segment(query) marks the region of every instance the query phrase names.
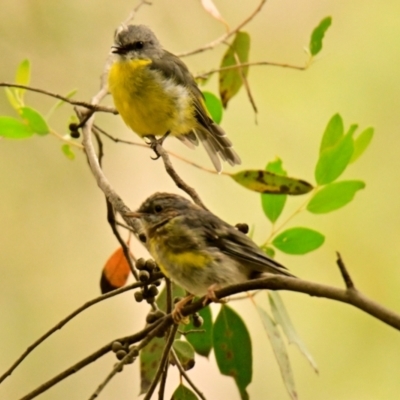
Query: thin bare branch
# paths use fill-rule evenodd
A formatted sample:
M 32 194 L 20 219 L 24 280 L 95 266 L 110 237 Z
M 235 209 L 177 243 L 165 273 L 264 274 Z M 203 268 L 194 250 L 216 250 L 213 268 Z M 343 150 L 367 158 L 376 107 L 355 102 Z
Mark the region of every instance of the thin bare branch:
M 196 386 L 190 378 L 186 372 L 181 364 L 179 359 L 174 349 L 171 349 L 172 355 L 175 363 L 181 374 L 187 382 L 198 395 L 202 400 L 206 400 L 205 396 L 204 395 Z
M 105 379 L 98 387 L 94 393 L 90 396 L 89 400 L 95 400 L 101 392 L 105 387 L 117 373 L 122 371 L 123 367 L 132 359 L 138 357 L 134 355 L 142 349 L 149 344 L 152 339 L 167 326 L 167 321 L 163 321 L 146 336 L 138 346 L 132 347 L 122 360 L 117 363 L 112 370 Z
M 158 394 L 158 398 L 159 400 L 163 400 L 165 391 L 166 383 L 168 375 L 168 372 L 170 364 L 167 362 L 162 373 Z
M 25 351 L 13 364 L 0 378 L 0 383 L 4 381 L 32 351 L 42 343 L 55 332 L 59 330 L 71 320 L 82 312 L 95 304 L 130 290 L 143 286 L 150 282 L 136 282 L 132 284 L 110 292 L 91 300 L 87 302 L 63 319 L 56 325 L 47 332 L 26 349 Z M 154 279 L 151 280 L 154 281 L 161 278 L 163 274 L 154 275 Z
M 289 64 L 265 61 L 261 61 L 257 62 L 253 62 L 241 63 L 233 65 L 212 69 L 203 73 L 198 73 L 200 74 L 195 75 L 195 79 L 204 79 L 213 74 L 218 72 L 246 67 L 259 66 L 273 66 L 277 67 L 293 69 L 302 71 L 306 70 L 308 66 L 297 66 Z
M 4 82 L 0 82 L 0 87 L 10 87 L 19 88 L 34 92 L 40 93 L 63 101 L 75 106 L 79 106 L 98 112 L 102 112 L 111 113 L 117 115 L 118 113 L 116 109 L 110 107 L 91 104 L 86 102 L 72 100 L 68 98 L 52 92 L 38 88 L 35 88 L 30 86 L 10 83 Z
M 339 268 L 343 279 L 348 290 L 356 290 L 355 286 L 345 265 L 339 252 L 336 252 L 337 256 L 337 264 Z
M 20 399 L 21 400 L 31 400 L 49 389 L 53 386 L 92 363 L 112 350 L 112 345 L 115 340 L 114 340 L 93 353 L 54 377 Z M 149 342 L 149 338 L 152 338 L 151 333 L 158 328 L 160 324 L 165 324 L 165 326 L 173 323 L 172 318 L 167 316 L 149 325 L 147 327 L 133 335 L 127 337 L 116 339 L 122 343 L 135 343 L 141 340 Z
M 147 0 L 141 0 L 137 6 L 135 6 L 135 7 L 129 15 L 127 19 L 123 22 L 124 25 L 128 25 L 135 17 L 140 8 L 144 5 L 152 5 L 152 2 Z
M 235 28 L 232 30 L 220 36 L 220 37 L 213 41 L 197 49 L 193 50 L 184 53 L 176 54 L 180 57 L 184 57 L 196 54 L 212 49 L 218 45 L 222 43 L 241 29 L 255 17 L 261 10 L 267 0 L 261 0 L 259 4 L 254 11 Z
M 257 117 L 258 109 L 256 105 L 255 101 L 251 92 L 250 86 L 246 76 L 243 70 L 243 68 L 239 68 L 238 70 L 242 81 L 244 86 L 250 102 L 252 106 L 253 110 L 255 114 L 256 122 L 257 124 Z M 235 52 L 233 53 L 236 63 L 236 64 L 240 64 L 240 60 L 238 54 Z
M 158 368 L 149 388 L 146 394 L 142 400 L 150 400 L 154 392 L 161 377 L 161 375 L 168 361 L 169 354 L 174 341 L 176 332 L 179 326 L 174 324 L 170 329 L 167 341 L 165 345 L 161 359 Z
M 155 146 L 155 151 L 163 160 L 165 168 L 167 172 L 173 180 L 177 186 L 179 188 L 188 194 L 192 199 L 194 203 L 207 210 L 207 209 L 201 200 L 195 189 L 186 184 L 180 177 L 174 169 L 167 152 L 158 142 Z

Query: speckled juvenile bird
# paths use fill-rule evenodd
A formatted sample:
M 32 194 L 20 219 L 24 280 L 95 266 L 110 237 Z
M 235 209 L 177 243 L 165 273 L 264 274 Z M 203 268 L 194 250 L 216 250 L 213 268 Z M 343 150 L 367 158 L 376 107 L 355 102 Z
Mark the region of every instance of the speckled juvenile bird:
M 212 295 L 213 291 L 228 285 L 244 282 L 250 279 L 262 277 L 263 273 L 271 273 L 292 276 L 285 267 L 269 257 L 247 236 L 215 215 L 179 195 L 166 193 L 156 193 L 145 200 L 138 210 L 127 215 L 140 219 L 143 226 L 147 241 L 147 248 L 163 273 L 176 283 L 189 292 L 197 296 Z
M 127 125 L 141 137 L 147 137 L 154 141 L 155 137 L 164 137 L 169 134 L 175 136 L 191 148 L 198 145 L 199 141 L 202 143 L 217 171 L 222 171 L 221 159 L 233 165 L 242 163 L 240 158 L 232 147 L 232 143 L 221 128 L 211 118 L 206 108 L 203 95 L 187 67 L 178 57 L 163 49 L 155 35 L 148 27 L 141 25 L 121 26 L 117 31 L 115 37 L 115 42 L 112 48 L 115 58 L 109 72 L 108 83 L 116 108 Z

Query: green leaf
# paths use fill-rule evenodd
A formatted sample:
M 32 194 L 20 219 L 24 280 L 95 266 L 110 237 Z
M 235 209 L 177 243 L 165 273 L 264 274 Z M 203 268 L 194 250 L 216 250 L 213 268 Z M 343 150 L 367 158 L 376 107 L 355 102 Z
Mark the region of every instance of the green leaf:
M 204 91 L 203 93 L 207 109 L 211 116 L 211 117 L 215 123 L 220 124 L 223 114 L 223 109 L 222 104 L 220 99 L 212 93 L 207 91 Z
M 189 370 L 193 368 L 195 364 L 195 353 L 194 349 L 192 345 L 186 341 L 178 339 L 176 339 L 173 344 L 173 347 L 180 362 L 182 366 L 185 371 Z
M 21 117 L 27 124 L 34 133 L 41 135 L 47 135 L 49 132 L 49 128 L 45 120 L 41 114 L 32 108 L 27 106 L 19 108 L 18 110 Z
M 357 191 L 364 188 L 366 184 L 362 181 L 355 180 L 349 181 L 334 182 L 325 186 L 313 195 L 307 206 L 307 210 L 315 214 L 327 213 L 340 208 L 352 201 Z
M 354 144 L 351 132 L 344 136 L 333 146 L 325 149 L 320 155 L 315 170 L 315 178 L 318 184 L 321 185 L 327 184 L 332 182 L 340 176 L 344 171 L 349 163 L 354 151 Z
M 298 195 L 306 193 L 312 190 L 313 186 L 309 183 L 303 180 L 278 175 L 262 170 L 244 170 L 229 176 L 241 185 L 253 191 L 264 193 Z
M 72 147 L 68 144 L 63 144 L 65 145 L 62 145 L 61 149 L 64 155 L 70 160 L 74 160 L 75 158 L 75 154 L 71 148 Z
M 12 117 L 4 116 L 0 116 L 0 137 L 11 139 L 24 139 L 32 136 L 34 133 L 25 123 Z
M 140 373 L 141 377 L 140 390 L 140 394 L 146 393 L 148 390 L 155 375 L 159 365 L 165 345 L 165 339 L 161 338 L 155 337 L 140 351 Z
M 186 387 L 182 384 L 180 384 L 174 392 L 171 398 L 171 400 L 197 400 L 198 398 L 190 389 Z
M 219 76 L 219 91 L 223 106 L 225 108 L 232 97 L 237 94 L 243 84 L 242 79 L 242 73 L 246 78 L 248 74 L 248 67 L 242 67 L 241 71 L 237 68 L 220 71 Z M 240 63 L 247 63 L 250 49 L 250 37 L 248 33 L 238 31 L 234 40 L 225 53 L 221 62 L 220 68 L 235 65 L 237 65 L 236 56 L 240 61 Z
M 223 305 L 214 324 L 213 335 L 214 350 L 216 359 L 220 372 L 224 375 L 230 376 L 234 378 L 240 393 L 242 400 L 249 398 L 246 388 L 252 380 L 252 349 L 250 337 L 246 327 L 240 316 L 232 309 L 229 306 Z
M 338 114 L 335 114 L 329 121 L 324 133 L 322 139 L 320 147 L 320 154 L 325 150 L 336 145 L 343 136 L 344 134 L 344 126 L 342 117 Z
M 353 136 L 354 132 L 357 130 L 358 126 L 357 124 L 352 124 L 349 129 L 347 133 L 345 134 L 350 134 L 348 135 Z
M 8 100 L 11 106 L 16 110 L 18 110 L 22 105 L 22 104 L 21 100 L 17 97 L 16 96 L 15 91 L 10 89 L 10 88 L 5 87 L 5 92 Z
M 283 252 L 289 254 L 294 254 L 298 255 L 307 253 L 317 249 L 324 243 L 325 237 L 320 233 L 314 230 L 308 228 L 300 227 L 294 227 L 296 228 L 291 228 L 284 231 L 275 238 L 272 243 L 274 246 Z
M 296 345 L 300 351 L 307 359 L 314 370 L 314 371 L 318 373 L 318 369 L 317 365 L 309 351 L 297 333 L 288 314 L 280 295 L 278 291 L 268 291 L 269 299 L 273 316 L 277 324 L 281 326 L 284 333 L 287 338 L 289 343 L 292 343 Z
M 203 356 L 208 357 L 211 351 L 212 347 L 212 335 L 213 327 L 211 309 L 210 307 L 205 307 L 199 311 L 199 315 L 203 318 L 203 324 L 201 328 L 194 327 L 192 319 L 191 319 L 189 324 L 185 325 L 183 331 L 194 331 L 196 330 L 200 332 L 192 332 L 186 335 L 185 336 L 186 340 L 192 345 L 196 353 Z
M 293 373 L 288 355 L 286 348 L 279 331 L 275 323 L 268 314 L 265 310 L 258 306 L 257 305 L 257 309 L 265 330 L 268 336 L 273 350 L 286 388 L 291 398 L 294 400 L 298 399 L 297 393 L 295 385 Z
M 285 205 L 287 199 L 287 195 L 281 195 L 261 194 L 261 200 L 262 206 L 264 213 L 273 224 L 278 218 L 281 214 Z M 287 176 L 287 172 L 283 168 L 281 159 L 277 158 L 277 159 L 273 161 L 268 163 L 266 167 L 266 171 L 277 174 L 283 176 Z
M 330 26 L 332 22 L 332 18 L 331 17 L 327 17 L 322 20 L 321 21 L 318 26 L 314 29 L 311 35 L 309 47 L 310 52 L 312 56 L 316 55 L 321 51 L 322 47 L 322 42 L 325 34 L 327 30 Z
M 30 79 L 30 73 L 31 67 L 30 62 L 27 58 L 20 63 L 20 64 L 17 69 L 15 80 L 16 83 L 22 85 L 29 85 Z M 15 89 L 16 96 L 21 100 L 22 100 L 26 89 Z
M 354 150 L 351 160 L 350 158 L 350 163 L 354 162 L 362 155 L 369 145 L 373 137 L 374 133 L 374 128 L 370 127 L 361 132 L 358 136 L 354 141 Z
M 275 250 L 271 247 L 267 246 L 261 246 L 261 250 L 268 256 L 271 258 L 274 258 L 275 254 Z

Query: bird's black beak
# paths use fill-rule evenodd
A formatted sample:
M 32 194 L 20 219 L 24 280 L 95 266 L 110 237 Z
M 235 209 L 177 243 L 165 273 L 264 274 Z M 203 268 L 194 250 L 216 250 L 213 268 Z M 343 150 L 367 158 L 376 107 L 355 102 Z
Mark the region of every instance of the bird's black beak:
M 124 48 L 117 45 L 113 45 L 112 47 L 111 45 L 111 52 L 114 54 L 124 54 L 125 52 Z

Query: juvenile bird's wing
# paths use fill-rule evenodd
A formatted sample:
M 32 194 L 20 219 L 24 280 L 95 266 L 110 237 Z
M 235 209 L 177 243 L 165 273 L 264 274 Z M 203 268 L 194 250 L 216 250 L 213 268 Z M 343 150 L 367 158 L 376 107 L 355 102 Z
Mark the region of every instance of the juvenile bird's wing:
M 207 214 L 207 220 L 202 219 L 203 226 L 205 230 L 205 238 L 208 245 L 217 247 L 221 251 L 247 267 L 250 268 L 251 272 L 258 273 L 266 272 L 271 273 L 282 274 L 288 276 L 292 276 L 285 267 L 262 252 L 254 242 L 244 234 L 215 216 Z

